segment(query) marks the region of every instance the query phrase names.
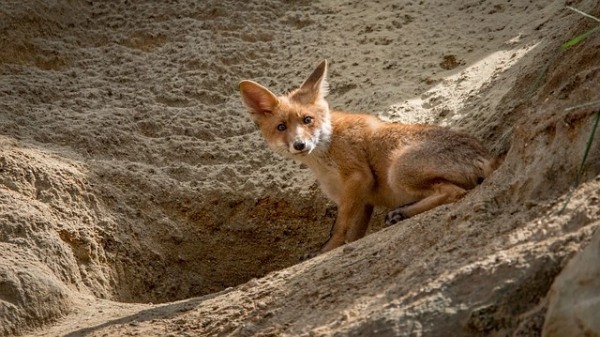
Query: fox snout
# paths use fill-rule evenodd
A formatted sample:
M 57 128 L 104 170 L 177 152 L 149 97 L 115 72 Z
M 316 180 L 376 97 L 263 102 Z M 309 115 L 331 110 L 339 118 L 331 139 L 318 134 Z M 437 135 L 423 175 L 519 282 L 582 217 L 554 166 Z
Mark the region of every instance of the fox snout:
M 310 153 L 316 146 L 316 142 L 311 139 L 307 139 L 303 137 L 297 137 L 299 136 L 292 138 L 292 140 L 289 144 L 289 149 L 288 149 L 291 154 Z
M 304 151 L 304 150 L 306 147 L 306 143 L 302 140 L 297 140 L 293 142 L 293 148 L 297 151 Z

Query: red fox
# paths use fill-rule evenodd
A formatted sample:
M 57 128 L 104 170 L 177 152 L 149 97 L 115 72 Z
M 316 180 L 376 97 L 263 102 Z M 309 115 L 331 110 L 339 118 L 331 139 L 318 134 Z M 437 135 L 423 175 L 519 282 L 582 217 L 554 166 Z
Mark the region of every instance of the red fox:
M 241 81 L 240 86 L 241 98 L 269 146 L 276 152 L 305 164 L 314 172 L 322 190 L 338 207 L 338 213 L 329 238 L 317 254 L 323 253 L 365 236 L 374 206 L 382 206 L 392 210 L 385 217 L 386 225 L 391 225 L 440 205 L 453 202 L 459 199 L 489 176 L 494 169 L 495 161 L 488 152 L 475 138 L 442 127 L 430 125 L 415 125 L 383 122 L 374 116 L 331 111 L 325 98 L 328 93 L 328 83 L 326 79 L 328 64 L 324 59 L 298 89 L 279 97 L 254 81 Z

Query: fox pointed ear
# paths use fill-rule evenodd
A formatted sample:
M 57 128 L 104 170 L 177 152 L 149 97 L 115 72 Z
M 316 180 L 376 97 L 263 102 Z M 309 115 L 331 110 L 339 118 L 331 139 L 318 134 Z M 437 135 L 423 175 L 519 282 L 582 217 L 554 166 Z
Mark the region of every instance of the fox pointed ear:
M 278 98 L 270 91 L 256 82 L 250 81 L 242 81 L 239 85 L 242 101 L 254 119 L 264 116 L 273 112 L 273 110 L 279 103 Z
M 312 73 L 304 82 L 297 91 L 293 93 L 292 98 L 293 98 L 305 104 L 313 104 L 323 99 L 328 95 L 329 87 L 326 77 L 327 77 L 327 71 L 328 67 L 327 60 L 323 60 Z

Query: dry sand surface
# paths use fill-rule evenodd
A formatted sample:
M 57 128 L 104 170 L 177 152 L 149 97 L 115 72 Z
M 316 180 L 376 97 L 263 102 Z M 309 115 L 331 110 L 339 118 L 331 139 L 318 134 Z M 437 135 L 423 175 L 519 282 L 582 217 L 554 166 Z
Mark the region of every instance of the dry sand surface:
M 585 309 L 559 309 L 562 281 L 550 288 L 568 260 L 584 248 L 600 223 L 600 141 L 593 142 L 578 186 L 574 187 L 600 99 L 600 33 L 565 51 L 559 48 L 564 41 L 598 24 L 566 8 L 567 4 L 600 17 L 600 5 L 596 0 L 554 1 L 346 1 L 77 1 L 0 1 L 0 335 L 59 336 L 540 336 L 557 336 L 563 321 L 577 320 L 572 336 L 600 333 L 586 325 L 600 292 L 592 288 Z M 300 264 L 299 257 L 317 248 L 327 237 L 336 209 L 322 194 L 308 170 L 269 151 L 242 106 L 237 89 L 239 81 L 250 78 L 280 93 L 299 85 L 321 59 L 330 60 L 330 105 L 337 109 L 371 113 L 391 121 L 439 123 L 472 134 L 505 161 L 491 177 L 456 204 L 443 206 L 387 228 L 382 228 L 384 210 L 377 210 L 368 237 Z M 553 312 L 552 327 L 543 331 L 546 312 Z

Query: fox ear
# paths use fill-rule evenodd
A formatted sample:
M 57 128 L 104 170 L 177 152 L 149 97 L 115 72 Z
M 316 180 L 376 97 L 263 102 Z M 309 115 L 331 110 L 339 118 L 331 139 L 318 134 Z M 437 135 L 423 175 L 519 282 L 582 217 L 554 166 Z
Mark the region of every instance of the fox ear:
M 256 82 L 250 81 L 242 81 L 239 85 L 242 101 L 254 119 L 264 116 L 273 112 L 273 109 L 277 106 L 279 102 L 276 96 L 270 91 Z
M 327 60 L 323 60 L 312 73 L 291 97 L 305 104 L 313 104 L 321 100 L 323 100 L 328 93 L 329 88 L 327 80 Z

